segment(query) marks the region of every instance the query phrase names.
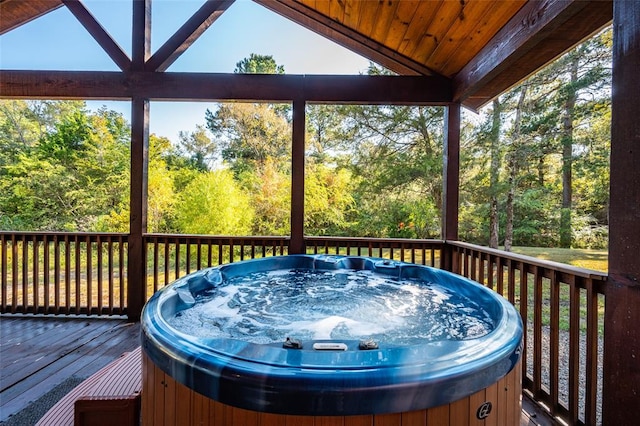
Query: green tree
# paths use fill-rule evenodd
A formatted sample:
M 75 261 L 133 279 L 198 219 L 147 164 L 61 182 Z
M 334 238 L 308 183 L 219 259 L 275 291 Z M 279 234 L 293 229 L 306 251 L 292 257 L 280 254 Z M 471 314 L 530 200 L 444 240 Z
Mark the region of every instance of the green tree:
M 291 107 L 286 104 L 246 103 L 226 103 L 217 105 L 214 110 L 207 110 L 205 114 L 206 126 L 212 134 L 214 143 L 217 151 L 238 177 L 245 173 L 252 173 L 264 167 L 269 157 L 283 162 L 281 167 L 287 167 L 290 157 L 291 133 L 289 112 Z M 277 65 L 272 56 L 253 54 L 240 61 L 236 65 L 235 73 L 284 74 L 284 67 Z
M 351 185 L 353 181 L 350 172 L 344 168 L 338 169 L 323 164 L 311 163 L 306 165 L 305 176 L 305 219 L 304 223 L 306 233 L 314 235 L 343 235 L 348 228 L 347 217 L 354 207 L 354 201 L 350 192 Z
M 126 123 L 121 116 L 102 110 L 92 114 L 87 111 L 83 102 L 50 101 L 22 104 L 23 115 L 20 121 L 14 121 L 14 134 L 28 134 L 23 129 L 30 129 L 30 135 L 38 135 L 38 139 L 30 138 L 28 143 L 13 144 L 14 152 L 4 158 L 7 162 L 3 167 L 0 182 L 0 210 L 2 214 L 2 226 L 11 229 L 67 231 L 88 231 L 94 229 L 100 215 L 119 202 L 128 191 L 128 147 L 124 136 Z M 19 123 L 22 131 L 15 132 L 15 123 Z M 12 140 L 5 140 L 8 146 Z
M 279 162 L 270 157 L 265 161 L 264 166 L 253 174 L 245 175 L 245 179 L 241 186 L 249 192 L 255 213 L 252 229 L 253 235 L 288 235 L 290 231 L 291 180 L 290 173 L 280 167 Z
M 206 129 L 201 125 L 197 125 L 195 132 L 179 132 L 179 150 L 183 157 L 187 157 L 189 162 L 189 166 L 201 171 L 211 170 L 217 153 L 216 146 L 211 140 L 206 133 Z
M 170 168 L 166 161 L 166 157 L 172 153 L 171 142 L 166 138 L 150 134 L 147 188 L 147 232 L 176 232 L 173 222 L 175 214 L 174 207 L 176 202 L 175 183 L 175 171 Z M 111 232 L 128 232 L 130 217 L 130 195 L 127 191 L 125 196 L 121 197 L 117 205 L 113 206 L 100 217 L 96 226 L 96 231 Z M 127 190 L 130 173 L 128 168 L 122 173 L 127 182 Z
M 500 143 L 501 118 L 502 106 L 498 97 L 493 102 L 490 154 L 490 180 L 489 184 L 490 204 L 490 230 L 489 247 L 494 248 L 498 248 L 499 240 L 499 228 L 498 205 L 500 188 L 499 187 L 499 180 L 502 158 Z
M 175 230 L 173 224 L 175 216 L 175 209 L 177 198 L 175 190 L 175 176 L 176 172 L 170 169 L 164 157 L 164 153 L 171 149 L 171 145 L 168 139 L 151 134 L 150 141 L 148 175 L 147 227 L 149 232 L 172 232 Z
M 317 104 L 315 105 L 307 105 L 306 110 L 306 150 L 307 162 L 339 162 L 340 157 L 346 156 L 345 152 L 349 150 L 349 144 L 344 142 L 350 139 L 343 130 L 342 126 L 345 119 L 343 114 L 344 108 L 339 105 Z
M 22 100 L 0 100 L 0 167 L 4 167 L 16 162 L 17 158 L 20 153 L 28 153 L 36 146 L 42 135 L 42 128 L 35 113 L 31 108 L 29 102 Z M 0 177 L 3 172 L 0 168 Z
M 436 222 L 438 222 L 442 203 L 442 167 L 443 109 L 435 107 L 410 106 L 347 106 L 344 111 L 346 118 L 342 126 L 344 134 L 343 140 L 350 141 L 349 154 L 340 164 L 349 168 L 359 184 L 355 189 L 354 198 L 359 208 L 349 220 L 355 224 L 367 225 L 353 231 L 360 235 L 372 232 L 370 225 L 375 223 L 388 211 L 412 211 L 413 222 L 432 223 L 432 217 L 414 217 L 419 213 L 412 209 L 397 209 L 390 205 L 405 200 L 426 200 L 428 205 L 435 205 L 435 210 L 423 211 L 425 215 L 437 214 Z M 412 219 L 407 215 L 400 217 L 396 216 L 384 218 L 386 224 L 378 223 L 380 229 L 396 230 L 400 223 L 408 223 Z M 430 236 L 439 236 L 439 229 L 423 230 Z
M 505 213 L 506 214 L 505 223 L 504 249 L 511 252 L 514 234 L 514 205 L 518 179 L 518 172 L 523 166 L 526 156 L 522 141 L 523 141 L 521 127 L 524 104 L 530 83 L 526 82 L 517 89 L 512 91 L 513 95 L 516 95 L 518 100 L 515 105 L 515 111 L 512 129 L 509 133 L 507 138 L 510 142 L 506 152 L 507 162 L 507 180 L 508 184 Z
M 176 205 L 176 221 L 180 232 L 191 234 L 237 235 L 249 235 L 251 231 L 251 225 L 254 213 L 249 197 L 235 182 L 232 173 L 226 170 L 217 170 L 199 174 L 185 189 L 180 195 L 179 201 Z
M 608 129 L 606 114 L 610 94 L 608 32 L 604 32 L 563 57 L 501 97 L 502 119 L 492 124 L 491 115 L 497 108 L 483 110 L 485 116 L 473 136 L 464 142 L 462 154 L 460 235 L 471 242 L 485 243 L 491 239 L 482 229 L 494 227 L 483 218 L 493 217 L 494 208 L 486 204 L 491 200 L 491 206 L 504 204 L 504 209 L 498 209 L 498 217 L 504 233 L 505 248 L 509 250 L 512 244 L 547 246 L 575 246 L 580 244 L 577 239 L 602 240 L 602 228 L 606 223 L 606 207 L 608 174 L 604 169 L 608 160 L 607 133 L 594 129 Z M 502 128 L 500 145 L 490 150 L 486 143 L 491 128 L 497 128 L 496 123 Z M 495 158 L 491 151 L 504 156 L 505 165 L 488 164 L 486 159 Z M 493 186 L 498 178 L 497 192 L 487 193 L 481 188 Z M 600 201 L 596 204 L 589 204 L 593 193 Z
M 474 222 L 474 230 L 462 228 L 472 232 L 475 243 L 487 244 L 492 248 L 498 248 L 501 237 L 500 232 L 500 206 L 503 202 L 502 161 L 504 154 L 504 148 L 502 128 L 503 124 L 502 114 L 505 106 L 500 98 L 495 98 L 484 115 L 484 120 L 476 125 L 471 135 L 473 144 L 466 143 L 464 149 L 469 155 L 463 156 L 464 168 L 470 168 L 474 179 L 467 180 L 463 186 L 469 188 L 469 195 L 462 198 L 463 203 L 467 201 L 472 201 L 476 207 L 472 210 L 474 214 L 479 216 Z
M 223 159 L 237 175 L 247 172 L 253 172 L 264 167 L 268 158 L 278 159 L 284 163 L 288 162 L 290 158 L 291 133 L 289 123 L 269 104 L 232 103 L 220 105 L 214 115 L 209 109 L 206 113 L 207 126 L 212 133 Z
M 572 220 L 574 197 L 573 173 L 577 154 L 583 151 L 584 142 L 580 139 L 578 130 L 583 127 L 593 113 L 598 113 L 592 109 L 602 104 L 602 99 L 609 98 L 611 53 L 610 44 L 611 31 L 606 31 L 583 43 L 548 66 L 535 77 L 540 83 L 538 90 L 538 100 L 545 99 L 538 108 L 530 108 L 534 114 L 529 121 L 528 132 L 542 134 L 547 140 L 545 145 L 552 147 L 552 152 L 560 155 L 561 185 L 561 197 L 559 235 L 561 247 L 572 247 Z
M 256 74 L 285 74 L 284 66 L 278 65 L 271 55 L 263 55 L 252 53 L 247 57 L 236 63 L 236 67 L 233 73 Z

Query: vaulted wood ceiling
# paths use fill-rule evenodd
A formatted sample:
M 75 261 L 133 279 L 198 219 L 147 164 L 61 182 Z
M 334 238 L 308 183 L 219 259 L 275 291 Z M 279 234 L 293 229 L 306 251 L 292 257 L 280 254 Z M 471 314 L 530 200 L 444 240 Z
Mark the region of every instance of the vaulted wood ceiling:
M 476 109 L 523 79 L 573 46 L 608 24 L 612 18 L 612 2 L 608 0 L 589 1 L 575 0 L 297 0 L 253 0 L 265 7 L 370 59 L 401 75 L 416 75 L 439 76 L 451 83 L 453 100 L 471 108 Z M 76 0 L 0 0 L 0 35 L 66 3 L 71 10 Z M 232 1 L 206 0 L 210 4 L 219 5 L 210 9 L 222 13 Z

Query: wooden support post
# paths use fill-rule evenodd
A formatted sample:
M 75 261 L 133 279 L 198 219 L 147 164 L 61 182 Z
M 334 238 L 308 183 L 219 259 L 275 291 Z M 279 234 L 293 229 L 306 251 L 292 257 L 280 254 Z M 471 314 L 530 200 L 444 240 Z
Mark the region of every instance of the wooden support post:
M 298 254 L 305 253 L 304 230 L 304 201 L 305 187 L 304 183 L 305 175 L 304 171 L 305 163 L 305 100 L 294 100 L 293 105 L 292 155 L 291 212 L 291 232 L 289 248 L 289 254 Z
M 130 226 L 128 244 L 127 283 L 127 315 L 130 322 L 139 320 L 142 308 L 146 300 L 146 253 L 143 236 L 147 229 L 147 203 L 149 127 L 149 100 L 141 97 L 132 98 L 131 131 L 130 200 Z M 133 2 L 132 66 L 134 70 L 142 70 L 150 54 L 151 0 Z
M 130 186 L 130 230 L 128 242 L 127 285 L 127 315 L 130 321 L 137 321 L 140 317 L 141 311 L 146 299 L 146 254 L 143 235 L 146 231 L 147 223 L 147 184 L 149 125 L 149 103 L 147 99 L 134 98 L 132 102 L 132 120 Z
M 442 239 L 447 240 L 458 240 L 459 176 L 459 158 L 460 136 L 460 104 L 452 103 L 446 108 L 445 127 L 445 135 L 443 159 L 443 195 L 442 218 Z M 451 271 L 453 266 L 452 263 L 452 253 L 445 244 L 443 258 L 441 261 L 443 269 Z
M 640 86 L 637 79 L 640 68 L 640 1 L 613 0 L 613 58 L 611 144 L 609 243 L 609 275 L 605 291 L 605 313 L 603 407 L 603 425 L 623 425 L 637 424 L 640 414 L 640 263 L 637 258 L 640 251 L 640 151 L 640 122 L 637 117 L 640 112 Z

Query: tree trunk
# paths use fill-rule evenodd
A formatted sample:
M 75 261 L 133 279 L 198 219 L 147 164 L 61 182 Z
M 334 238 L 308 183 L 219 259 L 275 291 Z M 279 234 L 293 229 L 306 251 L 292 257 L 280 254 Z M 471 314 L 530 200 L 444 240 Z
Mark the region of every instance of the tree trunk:
M 513 231 L 514 209 L 514 204 L 516 173 L 517 168 L 512 158 L 509 167 L 509 186 L 506 203 L 506 220 L 504 248 L 505 251 L 511 251 L 513 239 Z
M 514 219 L 514 204 L 518 167 L 518 151 L 521 138 L 521 124 L 524 101 L 525 101 L 528 89 L 526 84 L 521 87 L 519 99 L 517 104 L 513 130 L 511 147 L 508 164 L 509 173 L 508 184 L 509 185 L 506 203 L 506 219 L 504 249 L 506 251 L 511 251 L 513 241 Z
M 574 87 L 578 77 L 579 56 L 575 56 L 570 65 L 570 81 L 567 89 L 566 100 L 564 104 L 564 110 L 562 126 L 562 200 L 560 224 L 560 248 L 570 248 L 572 241 L 571 213 L 572 205 L 572 158 L 573 136 L 573 119 L 576 100 L 576 91 Z
M 494 248 L 498 248 L 499 240 L 498 194 L 499 188 L 498 188 L 500 165 L 500 147 L 499 143 L 500 135 L 500 126 L 501 104 L 497 97 L 493 102 L 493 110 L 491 134 L 491 155 L 490 178 L 490 232 L 489 247 Z

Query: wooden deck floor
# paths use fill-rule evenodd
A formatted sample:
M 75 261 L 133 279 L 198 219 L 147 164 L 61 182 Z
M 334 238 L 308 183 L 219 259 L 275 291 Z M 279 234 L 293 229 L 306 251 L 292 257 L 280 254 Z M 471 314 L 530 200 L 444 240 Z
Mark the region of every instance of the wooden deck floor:
M 0 321 L 0 423 L 17 413 L 64 381 L 72 377 L 86 378 L 125 352 L 130 351 L 140 345 L 139 330 L 139 323 L 129 323 L 124 320 L 87 318 L 16 316 L 1 316 Z M 549 425 L 553 423 L 542 412 L 536 411 L 534 405 L 524 397 L 520 426 Z
M 130 351 L 140 345 L 139 324 L 127 322 L 121 319 L 105 319 L 57 317 L 1 316 L 0 321 L 0 423 L 6 420 L 71 377 L 86 378 L 125 352 Z

